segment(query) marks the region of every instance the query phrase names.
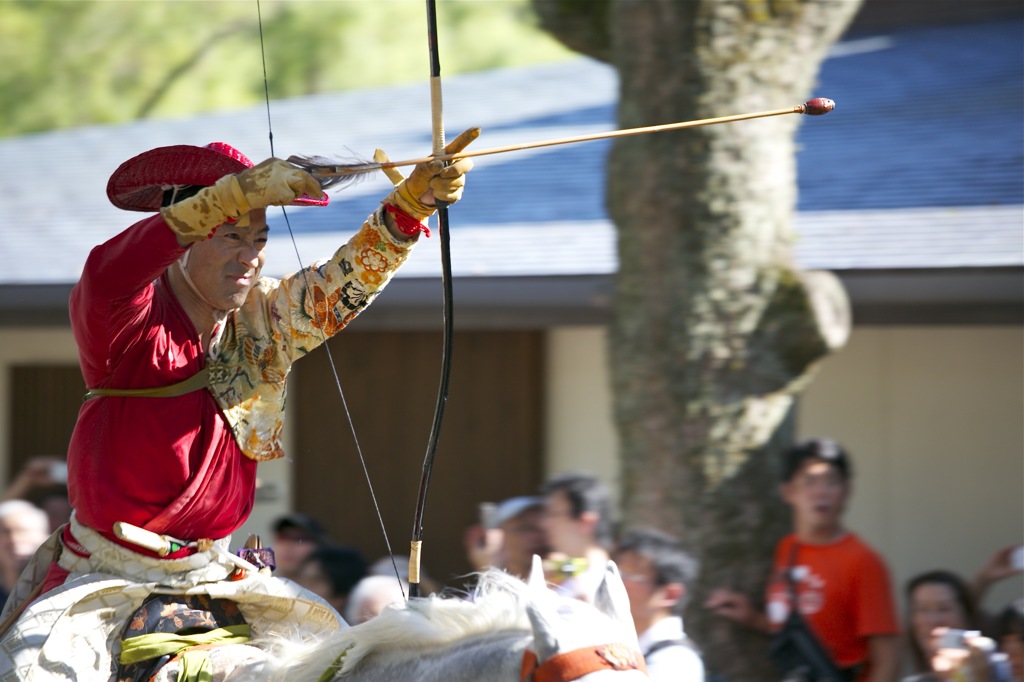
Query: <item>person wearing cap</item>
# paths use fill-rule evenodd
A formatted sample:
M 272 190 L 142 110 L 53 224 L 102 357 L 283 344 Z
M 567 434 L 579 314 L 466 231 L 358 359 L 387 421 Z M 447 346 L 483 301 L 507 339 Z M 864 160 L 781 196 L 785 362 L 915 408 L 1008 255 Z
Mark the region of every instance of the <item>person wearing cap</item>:
M 547 539 L 541 524 L 543 509 L 543 501 L 540 497 L 527 496 L 508 499 L 501 503 L 496 510 L 496 524 L 502 530 L 501 557 L 504 569 L 509 573 L 524 579 L 529 576 L 534 555 L 545 557 L 548 551 Z
M 286 380 L 291 364 L 337 333 L 371 303 L 408 256 L 438 202 L 458 202 L 471 160 L 421 162 L 405 179 L 392 170 L 387 174 L 397 186 L 336 253 L 280 280 L 262 276 L 268 232 L 266 208 L 299 204 L 327 205 L 327 197 L 311 174 L 274 157 L 256 165 L 233 147 L 219 142 L 202 147 L 185 145 L 155 148 L 126 161 L 110 177 L 106 193 L 116 207 L 150 214 L 91 251 L 70 299 L 70 316 L 87 390 L 68 449 L 68 488 L 74 516 L 37 553 L 12 594 L 0 620 L 9 626 L 0 643 L 0 678 L 19 679 L 69 667 L 86 680 L 115 668 L 109 651 L 119 629 L 154 588 L 231 595 L 255 628 L 266 608 L 292 610 L 297 621 L 340 627 L 340 619 L 323 601 L 293 584 L 239 569 L 228 550 L 231 534 L 245 522 L 254 504 L 257 462 L 281 458 Z M 447 153 L 460 152 L 479 132 L 471 128 L 447 145 Z
M 475 570 L 482 571 L 491 568 L 500 568 L 512 575 L 525 579 L 529 576 L 533 555 L 546 556 L 547 550 L 546 537 L 540 523 L 543 510 L 543 499 L 535 496 L 517 496 L 505 500 L 495 506 L 492 517 L 483 525 L 494 526 L 489 528 L 479 525 L 468 528 L 464 539 L 469 561 Z

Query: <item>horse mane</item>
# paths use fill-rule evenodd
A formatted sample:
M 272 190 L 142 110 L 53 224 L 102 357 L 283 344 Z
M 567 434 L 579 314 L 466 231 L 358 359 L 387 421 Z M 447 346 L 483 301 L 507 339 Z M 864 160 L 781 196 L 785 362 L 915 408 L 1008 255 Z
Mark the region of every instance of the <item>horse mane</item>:
M 478 575 L 477 586 L 464 598 L 446 596 L 411 599 L 403 606 L 391 606 L 369 621 L 337 632 L 312 645 L 300 646 L 307 651 L 297 651 L 283 639 L 274 637 L 270 647 L 277 650 L 278 660 L 293 660 L 297 664 L 284 671 L 294 679 L 307 679 L 298 673 L 313 674 L 313 679 L 335 662 L 344 651 L 340 672 L 350 671 L 367 657 L 379 651 L 396 654 L 395 643 L 401 642 L 400 656 L 414 657 L 427 650 L 434 650 L 477 636 L 504 631 L 530 633 L 530 625 L 526 610 L 528 587 L 524 582 L 502 571 L 493 569 Z M 290 649 L 288 653 L 281 651 L 282 647 Z
M 479 574 L 479 582 L 467 599 L 433 596 L 428 598 L 411 600 L 403 607 L 387 608 L 375 618 L 341 633 L 342 647 L 339 651 L 347 648 L 343 669 L 356 666 L 361 659 L 382 648 L 393 651 L 395 642 L 400 641 L 405 654 L 413 655 L 417 652 L 451 644 L 474 636 L 505 630 L 529 632 L 530 626 L 525 610 L 527 585 L 520 580 L 501 571 L 493 570 Z

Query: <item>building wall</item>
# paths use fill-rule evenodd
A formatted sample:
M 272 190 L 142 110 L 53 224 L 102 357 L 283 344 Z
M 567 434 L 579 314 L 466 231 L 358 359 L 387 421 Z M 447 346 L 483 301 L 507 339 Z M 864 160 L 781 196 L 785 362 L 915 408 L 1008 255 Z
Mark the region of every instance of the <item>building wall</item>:
M 900 585 L 916 573 L 943 566 L 970 577 L 997 548 L 1024 541 L 1024 330 L 1012 327 L 946 328 L 885 327 L 855 330 L 848 348 L 827 363 L 801 402 L 799 429 L 804 434 L 831 434 L 848 445 L 857 469 L 849 523 L 885 553 Z M 1019 576 L 996 586 L 985 603 L 995 609 L 1024 594 L 1024 581 Z
M 857 327 L 845 349 L 824 363 L 818 376 L 797 409 L 800 435 L 829 435 L 845 443 L 855 463 L 855 488 L 848 516 L 849 525 L 880 550 L 889 562 L 897 592 L 913 574 L 934 568 L 948 568 L 970 577 L 996 548 L 1024 542 L 1024 330 L 1012 327 Z M 548 473 L 574 469 L 591 470 L 613 483 L 616 479 L 615 440 L 610 424 L 611 400 L 605 363 L 605 336 L 602 328 L 576 328 L 553 331 L 549 338 Z M 1024 594 L 1024 580 L 1019 576 L 995 587 L 985 604 L 995 609 Z
M 616 492 L 619 472 L 617 435 L 613 425 L 612 403 L 607 362 L 607 346 L 603 327 L 574 327 L 555 330 L 548 334 L 547 357 L 546 454 L 546 473 L 548 477 L 573 470 L 598 473 Z
M 0 477 L 7 471 L 7 463 L 11 460 L 10 446 L 11 420 L 13 412 L 11 403 L 18 398 L 11 394 L 11 367 L 24 364 L 78 364 L 77 350 L 70 328 L 44 327 L 46 328 L 0 328 L 0 435 Z M 29 453 L 33 455 L 56 454 L 61 453 Z

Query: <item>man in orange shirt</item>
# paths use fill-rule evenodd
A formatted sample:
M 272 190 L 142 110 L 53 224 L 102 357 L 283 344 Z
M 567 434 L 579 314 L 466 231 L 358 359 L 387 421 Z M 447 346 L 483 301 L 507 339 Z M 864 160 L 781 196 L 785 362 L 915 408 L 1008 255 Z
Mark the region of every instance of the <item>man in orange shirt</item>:
M 895 682 L 899 672 L 899 627 L 887 568 L 879 555 L 841 523 L 850 490 L 850 466 L 847 455 L 836 442 L 826 439 L 811 439 L 795 445 L 786 457 L 781 494 L 793 512 L 794 532 L 783 538 L 776 548 L 773 573 L 767 589 L 766 613 L 759 612 L 745 595 L 724 588 L 713 591 L 704 606 L 744 625 L 770 632 L 778 631 L 791 609 L 790 576 L 799 612 L 837 667 L 849 671 L 849 678 L 869 682 Z

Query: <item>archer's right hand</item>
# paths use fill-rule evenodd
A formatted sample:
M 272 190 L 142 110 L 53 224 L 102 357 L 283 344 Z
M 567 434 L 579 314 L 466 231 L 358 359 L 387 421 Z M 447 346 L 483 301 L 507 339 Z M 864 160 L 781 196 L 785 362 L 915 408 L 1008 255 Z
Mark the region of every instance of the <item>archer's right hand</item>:
M 227 175 L 221 178 L 212 186 L 204 188 L 193 196 L 160 210 L 166 222 L 179 235 L 181 242 L 190 243 L 210 237 L 217 227 L 229 221 L 239 221 L 244 224 L 244 216 L 253 210 L 266 208 L 271 205 L 288 205 L 304 194 L 316 198 L 322 198 L 323 192 L 318 182 L 308 173 L 280 159 L 271 158 L 236 175 Z

